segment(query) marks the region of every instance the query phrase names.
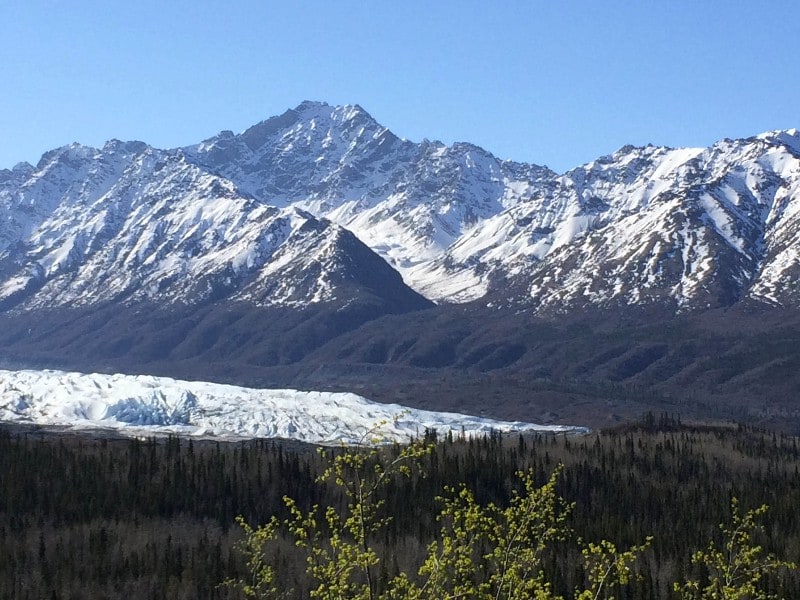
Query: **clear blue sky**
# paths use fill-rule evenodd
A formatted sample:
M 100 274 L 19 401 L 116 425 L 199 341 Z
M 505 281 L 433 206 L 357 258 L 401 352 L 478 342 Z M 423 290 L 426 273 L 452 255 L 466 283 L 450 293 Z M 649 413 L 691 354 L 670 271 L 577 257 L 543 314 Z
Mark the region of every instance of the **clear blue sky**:
M 610 152 L 625 144 L 708 145 L 724 137 L 744 137 L 770 129 L 800 127 L 800 4 L 797 0 L 544 1 L 297 1 L 233 0 L 223 1 L 8 0 L 0 4 L 0 169 L 24 160 L 35 163 L 43 152 L 73 141 L 99 146 L 109 138 L 140 139 L 162 148 L 195 143 L 224 129 L 240 130 L 308 99 L 338 104 L 358 103 L 402 138 L 473 142 L 504 158 L 533 162 L 562 171 Z

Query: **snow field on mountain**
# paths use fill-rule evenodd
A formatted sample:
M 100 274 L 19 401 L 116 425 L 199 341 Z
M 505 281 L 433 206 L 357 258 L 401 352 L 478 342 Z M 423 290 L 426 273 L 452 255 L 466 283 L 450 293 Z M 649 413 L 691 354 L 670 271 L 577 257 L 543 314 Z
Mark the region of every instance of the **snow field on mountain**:
M 226 131 L 196 145 L 161 151 L 140 142 L 110 141 L 100 150 L 74 144 L 46 153 L 38 165 L 0 171 L 0 209 L 7 217 L 0 225 L 0 303 L 26 310 L 58 306 L 85 306 L 108 301 L 152 301 L 165 304 L 228 300 L 288 308 L 348 299 L 339 276 L 350 265 L 348 282 L 367 260 L 352 261 L 353 245 L 337 246 L 344 238 L 328 221 L 352 233 L 402 276 L 406 285 L 437 303 L 462 303 L 511 290 L 529 290 L 507 300 L 536 312 L 635 303 L 658 303 L 686 309 L 727 305 L 749 296 L 792 306 L 800 293 L 788 284 L 800 273 L 800 137 L 796 129 L 769 132 L 746 139 L 721 141 L 708 148 L 625 147 L 560 175 L 544 167 L 501 160 L 473 144 L 401 140 L 359 107 L 307 102 L 236 134 Z
M 274 389 L 260 389 L 143 375 L 93 374 L 45 370 L 0 371 L 0 420 L 5 421 L 88 430 L 95 429 L 113 430 L 131 436 L 170 434 L 228 439 L 257 438 L 284 438 L 319 444 L 352 443 L 364 441 L 364 435 L 380 423 L 385 423 L 373 434 L 383 442 L 404 442 L 424 434 L 426 429 L 476 436 L 492 432 L 586 432 L 580 427 L 500 421 L 454 413 L 435 412 L 413 409 L 394 404 L 375 403 L 355 394 Z

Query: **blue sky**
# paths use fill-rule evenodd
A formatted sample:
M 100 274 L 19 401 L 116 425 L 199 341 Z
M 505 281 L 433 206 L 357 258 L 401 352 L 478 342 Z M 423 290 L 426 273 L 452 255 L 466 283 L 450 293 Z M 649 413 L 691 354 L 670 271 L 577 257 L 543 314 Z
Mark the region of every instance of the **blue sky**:
M 600 1 L 335 1 L 156 1 L 8 0 L 0 8 L 0 169 L 24 160 L 35 163 L 43 152 L 73 141 L 99 146 L 109 138 L 140 139 L 161 148 L 192 144 L 225 129 L 239 131 L 310 98 L 335 104 L 358 103 L 399 136 L 417 141 L 423 138 L 477 143 L 500 157 L 545 164 L 561 172 L 628 144 L 708 145 L 723 137 L 744 137 L 770 129 L 800 127 L 800 61 L 798 57 L 800 1 L 672 0 L 664 2 Z

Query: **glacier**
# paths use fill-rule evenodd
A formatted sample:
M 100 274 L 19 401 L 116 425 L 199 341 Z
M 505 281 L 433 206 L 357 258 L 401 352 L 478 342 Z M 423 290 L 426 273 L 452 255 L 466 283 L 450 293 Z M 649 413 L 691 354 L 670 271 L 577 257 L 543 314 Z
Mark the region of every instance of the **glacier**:
M 231 440 L 259 438 L 283 438 L 317 444 L 337 444 L 406 442 L 424 435 L 427 430 L 471 437 L 495 432 L 508 433 L 586 433 L 588 428 L 567 425 L 541 425 L 517 421 L 501 421 L 455 413 L 418 410 L 395 404 L 381 404 L 351 393 L 251 388 L 199 381 L 189 381 L 146 375 L 82 373 L 53 370 L 0 370 L 0 421 L 45 426 L 64 427 L 77 431 L 106 430 L 129 436 L 174 435 Z

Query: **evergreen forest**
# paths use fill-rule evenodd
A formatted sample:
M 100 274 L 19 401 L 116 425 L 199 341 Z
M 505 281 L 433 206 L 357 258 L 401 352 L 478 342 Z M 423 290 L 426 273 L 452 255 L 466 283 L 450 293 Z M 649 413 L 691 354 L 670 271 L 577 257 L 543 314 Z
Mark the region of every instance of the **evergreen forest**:
M 253 526 L 289 516 L 284 497 L 293 498 L 298 511 L 308 511 L 315 505 L 343 510 L 347 501 L 340 488 L 319 478 L 342 449 L 316 449 L 302 444 L 268 440 L 220 442 L 176 438 L 121 439 L 8 427 L 0 430 L 0 599 L 215 599 L 244 597 L 243 590 L 221 584 L 226 580 L 243 580 L 249 577 L 247 556 L 241 552 L 244 522 Z M 568 597 L 588 577 L 576 539 L 588 542 L 612 541 L 620 550 L 645 545 L 631 565 L 635 575 L 628 585 L 607 588 L 602 596 L 620 599 L 679 598 L 673 583 L 708 576 L 691 561 L 693 552 L 720 538 L 720 523 L 730 522 L 732 497 L 746 510 L 766 504 L 754 542 L 787 562 L 800 563 L 800 449 L 797 437 L 739 426 L 686 425 L 670 415 L 647 415 L 638 423 L 584 435 L 488 436 L 477 440 L 425 434 L 432 446 L 408 476 L 391 476 L 380 490 L 383 515 L 391 517 L 374 531 L 372 543 L 381 558 L 375 569 L 377 589 L 400 573 L 414 573 L 441 529 L 437 520 L 445 488 L 465 487 L 479 504 L 509 505 L 519 484 L 518 471 L 528 472 L 537 486 L 554 481 L 557 495 L 573 506 L 566 517 L 572 539 L 555 539 L 542 556 L 542 564 L 555 593 Z M 308 598 L 314 586 L 306 571 L 305 555 L 286 531 L 278 531 L 268 558 L 287 597 Z M 775 598 L 800 598 L 800 572 L 791 568 L 768 573 L 760 583 Z M 394 445 L 380 450 L 389 460 L 403 451 Z

